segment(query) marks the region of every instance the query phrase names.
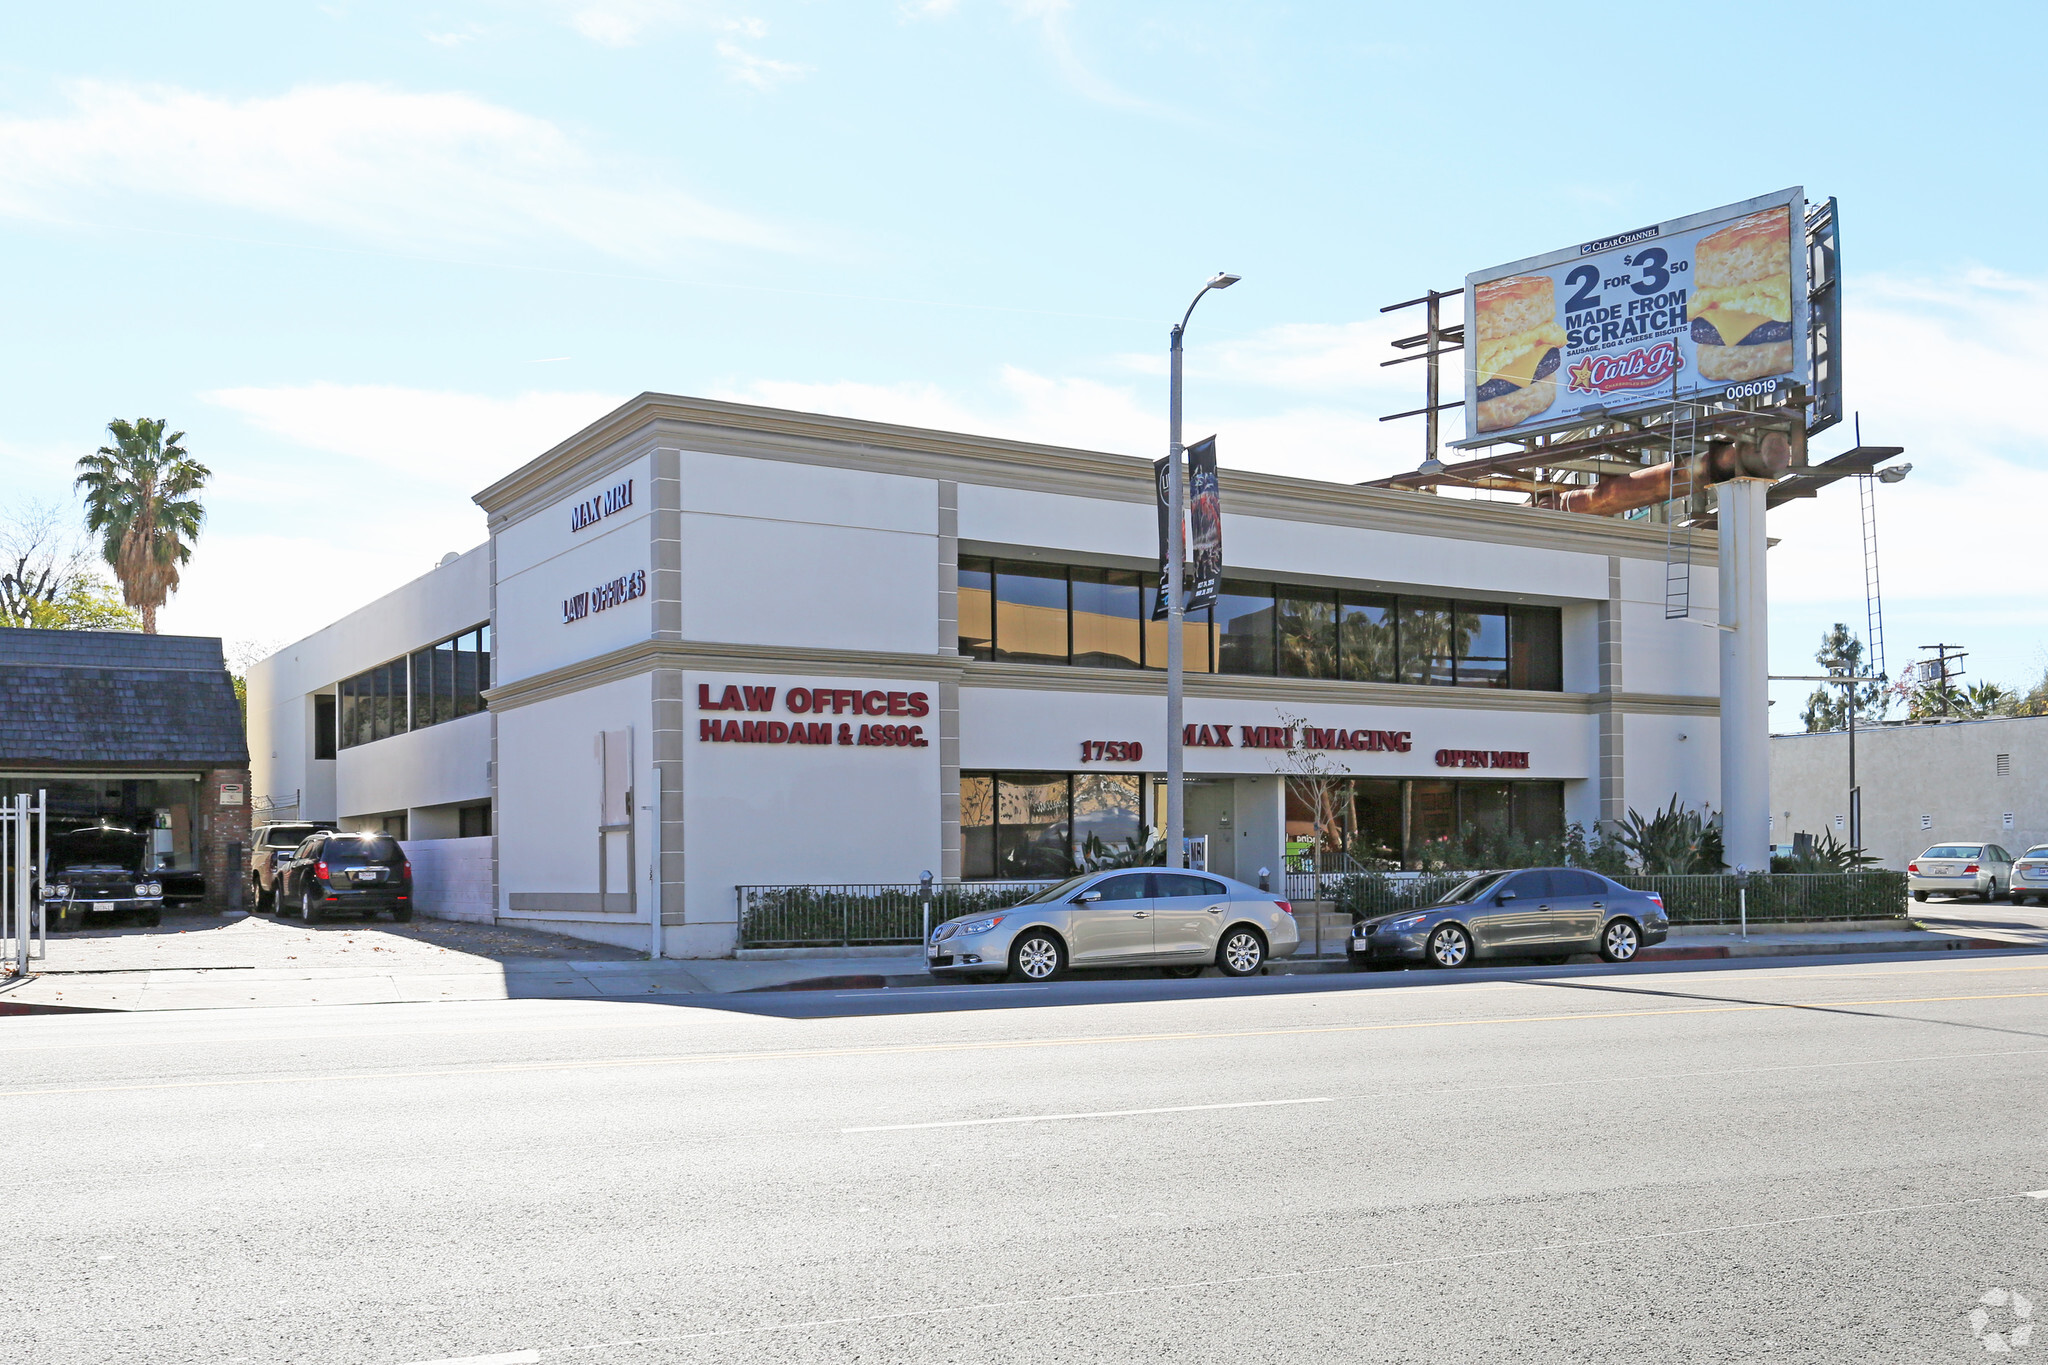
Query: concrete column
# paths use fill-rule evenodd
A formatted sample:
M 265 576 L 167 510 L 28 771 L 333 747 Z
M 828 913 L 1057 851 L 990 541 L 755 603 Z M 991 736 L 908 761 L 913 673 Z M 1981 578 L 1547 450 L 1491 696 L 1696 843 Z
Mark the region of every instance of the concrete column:
M 1720 648 L 1719 658 L 1721 799 L 1725 858 L 1731 867 L 1768 871 L 1770 827 L 1767 618 L 1766 501 L 1770 480 L 1742 478 L 1718 485 Z

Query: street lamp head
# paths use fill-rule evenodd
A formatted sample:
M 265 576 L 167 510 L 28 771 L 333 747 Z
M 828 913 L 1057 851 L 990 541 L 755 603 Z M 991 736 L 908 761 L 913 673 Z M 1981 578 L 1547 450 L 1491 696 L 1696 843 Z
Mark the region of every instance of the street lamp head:
M 1903 480 L 1911 471 L 1913 467 L 1911 463 L 1906 463 L 1879 470 L 1877 476 L 1881 483 L 1894 484 Z
M 1418 468 L 1418 473 L 1426 475 L 1438 475 L 1444 472 L 1445 464 L 1433 454 L 1425 458 Z
M 1210 289 L 1226 289 L 1238 282 L 1242 277 L 1238 275 L 1220 271 L 1211 277 L 1205 286 Z

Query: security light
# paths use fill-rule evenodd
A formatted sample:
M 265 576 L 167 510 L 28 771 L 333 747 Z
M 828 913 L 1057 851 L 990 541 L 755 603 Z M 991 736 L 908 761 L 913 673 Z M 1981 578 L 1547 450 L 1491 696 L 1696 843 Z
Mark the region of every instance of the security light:
M 1242 277 L 1238 275 L 1220 271 L 1207 282 L 1207 288 L 1214 289 L 1225 289 L 1240 281 Z

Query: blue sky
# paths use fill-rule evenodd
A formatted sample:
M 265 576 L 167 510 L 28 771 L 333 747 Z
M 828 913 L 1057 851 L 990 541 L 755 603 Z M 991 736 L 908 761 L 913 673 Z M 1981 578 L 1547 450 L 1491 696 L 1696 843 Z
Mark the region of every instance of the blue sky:
M 1567 22 L 1504 5 L 1096 3 L 1078 0 L 474 0 L 419 6 L 337 3 L 11 6 L 0 17 L 0 241 L 17 267 L 0 284 L 0 498 L 67 498 L 67 470 L 113 416 L 168 416 L 215 471 L 210 527 L 163 628 L 280 643 L 483 539 L 469 494 L 635 391 L 656 388 L 1153 454 L 1163 439 L 1163 333 L 1203 277 L 1226 266 L 1246 283 L 1204 305 L 1190 338 L 1189 430 L 1219 431 L 1226 464 L 1356 481 L 1414 465 L 1421 432 L 1377 417 L 1415 404 L 1413 367 L 1380 371 L 1394 329 L 1377 307 L 1491 264 L 1794 184 L 1842 200 L 1848 285 L 1844 373 L 1868 441 L 1907 446 L 1915 475 L 1882 494 L 1890 662 L 1925 640 L 1962 641 L 1978 676 L 2031 681 L 2048 660 L 2024 507 L 2048 498 L 2030 399 L 2048 355 L 2048 287 L 2038 255 L 2043 192 L 2031 170 L 2042 22 L 2026 7 L 1681 5 Z M 1827 621 L 1863 619 L 1855 497 L 1849 488 L 1773 515 L 1773 669 L 1799 673 Z M 321 593 L 313 615 L 260 609 L 273 582 Z M 1803 690 L 1779 688 L 1781 729 Z

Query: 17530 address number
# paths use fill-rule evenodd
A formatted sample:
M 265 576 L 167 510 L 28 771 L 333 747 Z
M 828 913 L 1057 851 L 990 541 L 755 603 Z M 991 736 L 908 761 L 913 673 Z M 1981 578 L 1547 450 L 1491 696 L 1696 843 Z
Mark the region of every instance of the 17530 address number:
M 1081 740 L 1081 762 L 1137 762 L 1143 759 L 1143 747 L 1141 743 L 1133 741 L 1115 741 Z

